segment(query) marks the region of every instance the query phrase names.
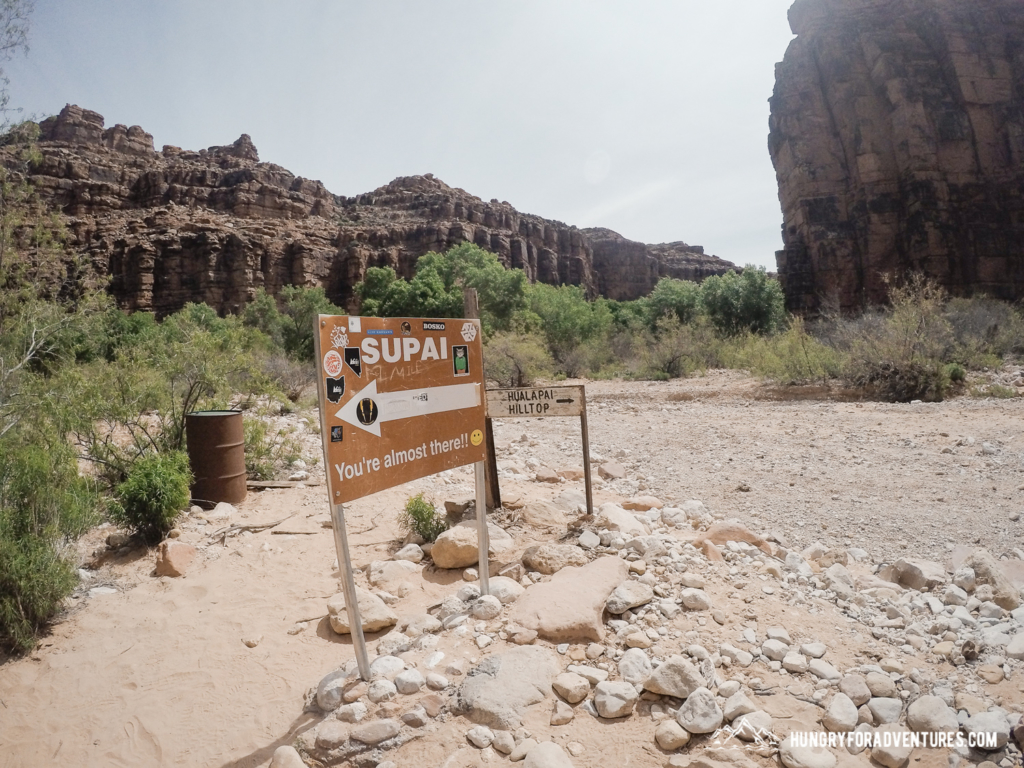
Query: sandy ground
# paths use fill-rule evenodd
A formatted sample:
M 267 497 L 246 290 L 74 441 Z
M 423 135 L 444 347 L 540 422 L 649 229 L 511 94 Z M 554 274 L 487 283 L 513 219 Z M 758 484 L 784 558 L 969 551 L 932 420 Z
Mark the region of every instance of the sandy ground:
M 204 547 L 184 578 L 154 578 L 152 552 L 137 550 L 109 558 L 78 591 L 66 616 L 31 655 L 0 661 L 0 766 L 266 766 L 274 750 L 316 724 L 320 717 L 302 713 L 304 695 L 322 676 L 354 657 L 350 641 L 333 633 L 324 617 L 326 599 L 339 590 L 324 486 L 251 493 L 232 522 L 249 525 L 289 518 L 275 529 L 218 540 L 210 535 L 219 528 L 192 518 L 182 524 L 182 540 Z M 866 549 L 876 562 L 904 553 L 940 559 L 954 544 L 980 542 L 998 556 L 1024 544 L 1024 400 L 957 399 L 941 404 L 904 405 L 781 399 L 740 374 L 726 373 L 667 383 L 592 382 L 587 384 L 593 454 L 625 464 L 627 479 L 597 486 L 596 502 L 627 497 L 640 490 L 670 500 L 701 499 L 718 516 L 737 517 L 759 532 L 774 532 L 797 548 L 813 541 Z M 708 585 L 716 605 L 725 607 L 736 620 L 722 627 L 684 612 L 672 625 L 708 643 L 734 639 L 742 626 L 784 624 L 799 638 L 843 641 L 834 663 L 884 655 L 862 626 L 846 627 L 830 603 L 795 608 L 724 579 Z M 522 419 L 495 424 L 505 498 L 551 498 L 567 487 L 582 489 L 582 483 L 542 484 L 531 480 L 530 463 L 558 469 L 582 464 L 578 421 Z M 472 478 L 467 468 L 398 488 L 350 504 L 347 517 L 356 567 L 389 557 L 401 543 L 395 516 L 407 497 L 422 490 L 439 502 L 471 494 Z M 666 756 L 653 743 L 650 718 L 609 725 L 582 715 L 560 730 L 547 725 L 550 706 L 530 712 L 526 725 L 536 733 L 586 745 L 575 766 L 661 766 Z M 391 756 L 401 765 L 470 766 L 482 758 L 464 739 L 467 724 L 457 717 Z M 421 611 L 457 589 L 460 574 L 426 569 L 415 591 L 394 607 L 399 614 Z M 1022 702 L 1021 680 L 1008 680 L 983 692 L 997 701 Z M 442 651 L 474 662 L 487 651 L 448 639 Z M 776 715 L 794 724 L 815 722 L 817 710 L 810 704 Z M 518 551 L 544 536 L 519 526 L 513 529 Z M 81 544 L 83 559 L 103 541 L 110 528 L 95 531 Z M 308 629 L 291 636 L 287 630 L 308 619 Z M 251 649 L 242 639 L 260 639 Z

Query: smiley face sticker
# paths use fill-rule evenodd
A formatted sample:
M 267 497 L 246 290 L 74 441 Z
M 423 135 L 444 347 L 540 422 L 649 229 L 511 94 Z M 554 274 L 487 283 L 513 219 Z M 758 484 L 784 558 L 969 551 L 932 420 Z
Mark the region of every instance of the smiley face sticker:
M 482 431 L 478 429 L 473 431 L 470 436 L 470 440 L 473 446 L 478 446 L 482 443 L 483 439 L 483 435 Z

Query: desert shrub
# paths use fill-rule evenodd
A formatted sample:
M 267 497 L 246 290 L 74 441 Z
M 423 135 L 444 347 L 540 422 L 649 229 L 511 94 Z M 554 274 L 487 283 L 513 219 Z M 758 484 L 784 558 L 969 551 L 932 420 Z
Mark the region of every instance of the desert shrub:
M 348 314 L 345 310 L 333 304 L 326 296 L 323 287 L 307 287 L 285 286 L 280 293 L 283 303 L 283 315 L 287 318 L 282 327 L 283 343 L 286 352 L 297 359 L 304 361 L 312 361 L 314 354 L 314 334 L 317 316 L 321 314 L 332 315 Z
M 245 461 L 247 476 L 255 480 L 268 480 L 274 478 L 279 468 L 283 468 L 301 456 L 301 446 L 288 428 L 282 428 L 274 431 L 268 422 L 258 416 L 245 415 L 243 419 L 243 428 Z
M 539 283 L 531 286 L 527 294 L 530 312 L 540 319 L 539 327 L 545 338 L 549 349 L 557 365 L 557 370 L 569 377 L 574 377 L 601 365 L 608 352 L 606 340 L 612 324 L 612 316 L 607 304 L 603 302 L 588 302 L 582 288 L 575 286 L 553 286 Z
M 139 535 L 149 543 L 156 543 L 172 528 L 175 520 L 183 509 L 188 505 L 192 478 L 187 455 L 180 450 L 165 453 L 149 454 L 139 459 L 132 465 L 124 482 L 118 485 L 115 492 L 116 500 L 111 505 L 111 516 L 117 524 Z
M 944 312 L 947 297 L 943 289 L 935 283 L 919 275 L 912 275 L 903 285 L 889 285 L 890 306 L 885 312 L 867 313 L 857 323 L 844 325 L 840 333 L 847 336 L 842 342 L 849 350 L 843 376 L 850 384 L 861 387 L 886 401 L 904 402 L 916 399 L 935 401 L 943 399 L 951 381 L 945 366 L 954 347 L 952 330 Z
M 400 527 L 407 532 L 417 534 L 426 541 L 432 542 L 448 528 L 446 516 L 437 511 L 433 505 L 425 499 L 422 493 L 409 499 L 398 520 Z
M 6 439 L 0 441 L 0 642 L 17 650 L 28 650 L 34 645 L 36 633 L 61 609 L 64 600 L 79 581 L 69 544 L 99 520 L 101 508 L 94 485 L 78 476 L 73 451 L 37 421 L 31 431 L 9 433 Z
M 726 346 L 725 359 L 727 367 L 742 368 L 753 373 L 782 383 L 795 384 L 811 382 L 825 382 L 840 375 L 843 365 L 843 355 L 836 349 L 820 341 L 807 332 L 806 327 L 801 318 L 794 318 L 785 333 L 768 336 L 749 333 L 735 338 Z
M 943 314 L 950 327 L 953 347 L 950 355 L 968 368 L 976 370 L 985 367 L 997 367 L 1005 355 L 1024 353 L 1024 316 L 1009 303 L 984 297 L 968 298 L 951 298 L 946 305 Z
M 486 378 L 496 382 L 503 388 L 525 387 L 532 386 L 538 377 L 550 375 L 553 367 L 553 361 L 541 338 L 531 335 L 508 333 L 497 333 L 488 340 L 484 347 L 484 362 Z

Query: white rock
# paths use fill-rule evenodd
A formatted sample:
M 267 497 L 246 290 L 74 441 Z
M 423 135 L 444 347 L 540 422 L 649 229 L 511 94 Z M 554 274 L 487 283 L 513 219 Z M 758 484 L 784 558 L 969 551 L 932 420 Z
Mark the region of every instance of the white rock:
M 714 694 L 705 687 L 695 689 L 679 709 L 676 716 L 678 723 L 689 732 L 695 734 L 711 733 L 719 728 L 723 724 L 724 715 L 715 698 Z
M 595 689 L 594 702 L 596 708 L 601 717 L 608 718 L 616 718 L 628 716 L 633 710 L 639 697 L 635 686 L 627 682 L 619 682 L 605 681 L 598 684 Z
M 579 536 L 578 545 L 585 550 L 590 550 L 595 548 L 600 545 L 600 537 L 592 531 L 586 530 Z
M 726 699 L 723 709 L 723 713 L 726 720 L 731 722 L 738 717 L 758 710 L 755 704 L 742 692 L 738 692 Z M 719 691 L 721 694 L 721 687 Z
M 702 611 L 711 609 L 711 601 L 708 595 L 702 589 L 688 588 L 682 590 L 681 595 L 683 606 L 688 610 Z
M 359 609 L 359 618 L 364 632 L 376 632 L 396 624 L 398 620 L 397 614 L 378 597 L 372 593 L 356 585 L 357 604 Z M 349 634 L 351 630 L 344 592 L 340 593 L 330 599 L 327 604 L 329 619 L 332 629 L 339 634 Z
M 644 683 L 651 676 L 652 668 L 650 660 L 643 650 L 636 648 L 631 648 L 625 652 L 618 662 L 618 670 L 620 677 L 627 682 L 635 685 Z
M 737 735 L 741 740 L 749 742 L 754 741 L 759 737 L 763 737 L 766 733 L 770 733 L 772 729 L 772 717 L 766 712 L 760 710 L 742 715 L 732 722 L 732 726 Z
M 405 669 L 405 662 L 400 658 L 390 655 L 385 655 L 376 657 L 370 664 L 370 673 L 371 679 L 377 679 L 382 678 L 393 679 L 400 672 Z
M 869 710 L 873 716 L 875 724 L 883 724 L 898 723 L 902 710 L 902 700 L 898 698 L 874 697 L 867 704 Z
M 444 690 L 447 687 L 449 683 L 447 678 L 437 673 L 428 673 L 425 678 L 426 684 L 429 689 L 436 691 Z
M 482 749 L 490 746 L 495 736 L 489 727 L 478 725 L 469 730 L 466 734 L 467 740 L 476 747 Z
M 571 704 L 575 704 L 583 700 L 589 695 L 591 688 L 589 681 L 580 675 L 570 672 L 566 672 L 558 675 L 552 683 L 552 687 L 558 694 L 564 698 Z
M 808 671 L 818 678 L 830 681 L 837 681 L 841 679 L 842 675 L 834 666 L 820 658 L 813 658 L 808 665 Z
M 655 739 L 657 743 L 663 750 L 670 751 L 682 748 L 688 744 L 690 740 L 690 733 L 675 721 L 671 719 L 661 721 L 655 730 Z
M 813 643 L 805 643 L 800 646 L 799 651 L 802 654 L 811 658 L 816 659 L 823 657 L 827 651 L 825 644 L 818 642 Z
M 654 693 L 685 699 L 700 687 L 704 686 L 705 682 L 698 668 L 681 656 L 671 656 L 654 670 L 642 684 L 645 689 Z M 627 682 L 633 682 L 623 675 Z M 620 660 L 620 675 L 622 666 Z
M 536 745 L 527 752 L 524 763 L 524 768 L 573 768 L 573 763 L 559 745 L 553 742 L 547 741 Z
M 782 662 L 783 668 L 792 673 L 797 674 L 807 672 L 808 668 L 808 661 L 807 657 L 794 651 L 790 651 L 783 657 Z
M 797 746 L 794 740 L 794 736 L 790 735 L 779 744 L 779 757 L 784 768 L 834 768 L 837 761 L 835 755 L 824 747 L 813 747 Z
M 822 725 L 831 732 L 849 732 L 854 730 L 858 723 L 858 714 L 857 707 L 850 697 L 843 693 L 837 693 L 833 698 L 822 719 Z
M 763 655 L 772 660 L 781 662 L 789 651 L 788 645 L 778 640 L 768 639 L 761 647 L 761 651 Z
M 978 748 L 990 751 L 1000 749 L 1008 743 L 1010 725 L 1001 713 L 992 711 L 987 711 L 972 715 L 963 725 L 964 732 L 971 735 L 989 734 L 994 734 L 995 746 L 987 746 L 983 744 L 977 744 Z
M 501 612 L 501 603 L 498 598 L 492 595 L 484 595 L 479 598 L 472 604 L 471 613 L 474 618 L 482 620 L 490 620 L 496 618 Z
M 651 587 L 636 580 L 627 580 L 621 584 L 612 592 L 607 601 L 605 607 L 608 612 L 616 615 L 624 613 L 626 610 L 649 603 L 655 597 Z
M 871 758 L 887 768 L 900 768 L 907 763 L 913 748 L 904 744 L 902 734 L 908 732 L 906 728 L 895 723 L 880 725 L 876 730 L 876 737 L 881 736 L 879 746 L 871 746 Z M 894 733 L 893 737 L 888 737 L 888 745 L 884 733 Z
M 960 728 L 954 711 L 948 707 L 943 699 L 934 695 L 924 695 L 912 702 L 907 710 L 907 724 L 912 731 L 919 732 L 955 732 Z
M 367 693 L 367 697 L 371 702 L 376 703 L 389 700 L 397 694 L 397 688 L 394 683 L 385 679 L 370 682 Z
M 503 605 L 511 603 L 524 593 L 525 589 L 517 582 L 510 578 L 502 576 L 496 576 L 489 579 L 490 594 L 498 599 Z
M 416 693 L 422 688 L 426 681 L 421 673 L 414 669 L 406 669 L 395 676 L 394 682 L 398 692 L 407 695 Z

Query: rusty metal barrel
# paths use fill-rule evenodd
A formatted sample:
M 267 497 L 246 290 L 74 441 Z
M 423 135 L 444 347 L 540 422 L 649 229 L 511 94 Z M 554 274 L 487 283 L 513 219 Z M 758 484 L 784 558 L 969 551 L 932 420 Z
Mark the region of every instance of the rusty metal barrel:
M 199 501 L 238 503 L 245 499 L 247 493 L 244 448 L 243 415 L 241 411 L 221 410 L 217 411 L 198 411 L 186 414 L 186 435 L 188 456 L 194 479 L 192 487 L 192 497 Z

